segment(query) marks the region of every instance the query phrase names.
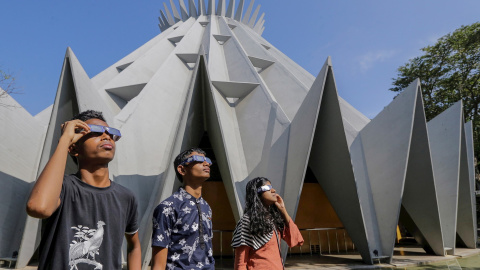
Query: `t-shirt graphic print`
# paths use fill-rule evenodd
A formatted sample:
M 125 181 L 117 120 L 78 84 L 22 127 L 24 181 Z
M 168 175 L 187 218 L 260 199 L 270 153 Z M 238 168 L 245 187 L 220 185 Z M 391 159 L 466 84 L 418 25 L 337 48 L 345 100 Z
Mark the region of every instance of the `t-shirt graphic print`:
M 102 221 L 97 221 L 97 229 L 91 229 L 87 226 L 79 225 L 71 228 L 76 231 L 74 239 L 70 245 L 69 254 L 69 265 L 71 269 L 78 269 L 77 264 L 85 263 L 96 267 L 92 269 L 102 269 L 103 265 L 96 261 L 95 260 L 95 255 L 99 255 L 99 249 L 102 243 L 104 234 L 104 230 L 103 226 L 106 224 Z

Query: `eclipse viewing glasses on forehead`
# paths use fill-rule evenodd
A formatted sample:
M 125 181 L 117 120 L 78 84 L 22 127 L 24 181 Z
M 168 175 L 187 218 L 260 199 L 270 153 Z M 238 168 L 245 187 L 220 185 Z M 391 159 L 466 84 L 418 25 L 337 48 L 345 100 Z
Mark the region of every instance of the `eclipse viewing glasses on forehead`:
M 269 191 L 273 188 L 272 185 L 264 185 L 262 186 L 257 189 L 257 193 L 262 193 L 268 191 Z
M 87 125 L 90 127 L 90 132 L 95 133 L 99 133 L 101 134 L 105 132 L 110 135 L 114 141 L 118 141 L 120 139 L 121 135 L 120 130 L 110 127 L 98 125 L 90 124 Z M 84 129 L 79 129 L 81 130 L 76 130 L 77 133 L 79 133 Z
M 198 155 L 193 155 L 189 157 L 181 162 L 179 165 L 185 165 L 186 163 L 197 162 L 202 162 L 206 161 L 209 165 L 212 165 L 212 161 L 207 157 L 202 156 Z

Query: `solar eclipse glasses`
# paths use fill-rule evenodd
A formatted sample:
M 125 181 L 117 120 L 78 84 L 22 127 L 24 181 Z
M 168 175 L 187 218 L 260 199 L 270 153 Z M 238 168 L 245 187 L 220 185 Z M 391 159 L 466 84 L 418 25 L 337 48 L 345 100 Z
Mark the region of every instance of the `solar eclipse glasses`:
M 185 165 L 186 163 L 197 162 L 202 162 L 202 164 L 205 160 L 209 165 L 212 165 L 212 161 L 207 157 L 202 156 L 198 155 L 193 155 L 189 157 L 181 162 L 179 165 Z
M 106 133 L 110 135 L 112 139 L 112 140 L 117 141 L 120 139 L 121 135 L 120 130 L 110 127 L 98 125 L 90 124 L 88 124 L 91 133 L 99 133 L 99 135 Z M 76 130 L 76 133 L 79 133 L 84 130 L 82 129 L 78 129 L 80 130 Z
M 257 189 L 257 193 L 259 194 L 264 192 L 269 191 L 273 188 L 272 185 L 264 185 L 262 186 Z

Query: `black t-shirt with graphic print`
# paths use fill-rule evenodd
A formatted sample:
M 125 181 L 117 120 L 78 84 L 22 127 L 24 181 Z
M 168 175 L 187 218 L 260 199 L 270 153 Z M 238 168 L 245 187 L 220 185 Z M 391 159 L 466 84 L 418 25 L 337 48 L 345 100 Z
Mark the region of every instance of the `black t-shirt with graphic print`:
M 137 202 L 133 192 L 113 181 L 109 187 L 101 188 L 95 187 L 81 181 L 77 175 L 73 174 L 64 176 L 60 198 L 61 203 L 57 210 L 48 218 L 42 221 L 42 237 L 39 249 L 39 270 L 48 269 L 60 270 L 65 269 L 90 269 L 121 269 L 121 249 L 125 233 L 132 234 L 138 230 L 137 213 Z

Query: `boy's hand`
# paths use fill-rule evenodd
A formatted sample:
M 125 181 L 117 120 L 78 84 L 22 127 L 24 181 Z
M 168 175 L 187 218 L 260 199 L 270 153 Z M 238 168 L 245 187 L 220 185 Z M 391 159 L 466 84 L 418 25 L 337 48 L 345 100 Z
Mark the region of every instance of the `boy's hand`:
M 61 134 L 61 139 L 63 138 L 69 142 L 69 145 L 75 143 L 82 137 L 90 132 L 90 127 L 84 122 L 80 120 L 77 119 L 75 120 L 68 121 L 61 125 L 62 135 Z

